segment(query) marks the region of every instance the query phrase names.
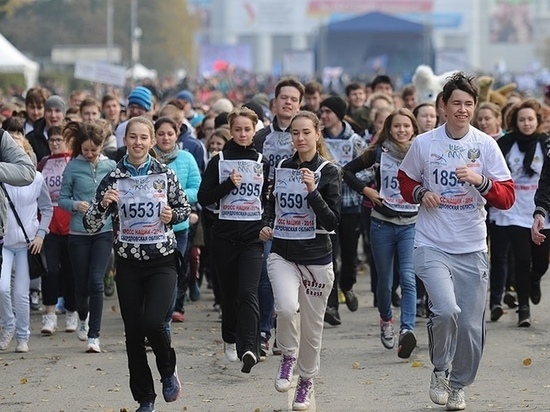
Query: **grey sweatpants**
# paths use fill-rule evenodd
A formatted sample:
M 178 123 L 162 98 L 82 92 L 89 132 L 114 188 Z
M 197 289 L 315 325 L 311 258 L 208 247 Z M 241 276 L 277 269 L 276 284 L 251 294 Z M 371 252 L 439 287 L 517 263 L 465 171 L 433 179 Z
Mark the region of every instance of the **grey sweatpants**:
M 303 265 L 288 261 L 275 253 L 271 253 L 267 260 L 267 268 L 273 291 L 275 311 L 277 315 L 277 330 L 276 334 L 278 346 L 284 355 L 292 355 L 297 357 L 297 373 L 306 380 L 316 376 L 320 367 L 320 356 L 325 312 L 328 298 L 334 282 L 333 264 L 323 265 Z
M 463 254 L 450 254 L 431 247 L 417 247 L 413 255 L 415 272 L 424 283 L 429 297 L 429 303 L 432 314 L 427 324 L 431 362 L 438 371 L 449 369 L 451 388 L 458 389 L 473 383 L 481 360 L 485 339 L 485 311 L 489 268 L 487 253 L 482 251 Z

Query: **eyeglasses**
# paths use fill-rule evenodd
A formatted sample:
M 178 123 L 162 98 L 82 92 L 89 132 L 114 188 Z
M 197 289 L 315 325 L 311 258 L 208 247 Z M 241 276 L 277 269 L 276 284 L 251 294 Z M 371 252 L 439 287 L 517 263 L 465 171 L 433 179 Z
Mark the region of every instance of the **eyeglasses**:
M 60 144 L 64 142 L 64 139 L 48 139 L 48 143 L 51 144 Z

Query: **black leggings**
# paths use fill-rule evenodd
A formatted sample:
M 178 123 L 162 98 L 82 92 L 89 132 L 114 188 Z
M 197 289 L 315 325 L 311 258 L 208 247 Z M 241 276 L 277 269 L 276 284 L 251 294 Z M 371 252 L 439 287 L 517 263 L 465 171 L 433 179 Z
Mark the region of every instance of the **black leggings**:
M 116 280 L 118 296 L 125 330 L 127 357 L 130 376 L 130 387 L 133 397 L 137 402 L 154 401 L 156 397 L 151 369 L 148 365 L 145 344 L 146 337 L 149 341 L 156 358 L 156 364 L 161 378 L 169 377 L 175 372 L 176 360 L 175 352 L 171 345 L 171 338 L 165 323 L 166 314 L 170 308 L 176 285 L 176 266 L 175 253 L 168 256 L 146 261 L 134 261 L 117 257 L 117 271 Z

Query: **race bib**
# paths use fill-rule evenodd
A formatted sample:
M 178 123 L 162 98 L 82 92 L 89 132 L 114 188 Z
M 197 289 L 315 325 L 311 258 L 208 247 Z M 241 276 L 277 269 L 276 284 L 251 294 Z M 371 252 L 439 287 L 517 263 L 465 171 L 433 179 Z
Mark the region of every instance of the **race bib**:
M 50 196 L 53 206 L 58 206 L 58 200 L 60 193 L 63 172 L 66 167 L 68 162 L 68 158 L 62 157 L 58 158 L 52 158 L 48 159 L 43 168 L 42 173 L 44 180 L 49 189 Z
M 244 159 L 240 160 L 225 160 L 221 155 L 219 163 L 219 179 L 220 183 L 226 181 L 234 170 L 242 175 L 242 180 L 240 186 L 235 188 L 226 196 L 221 199 L 219 203 L 219 219 L 226 220 L 235 220 L 256 221 L 261 220 L 262 211 L 261 196 L 264 181 L 263 166 L 261 161 L 262 155 L 260 154 L 257 161 Z
M 389 208 L 398 212 L 406 212 L 413 213 L 418 211 L 419 205 L 414 205 L 406 202 L 401 195 L 397 178 L 398 169 L 401 162 L 386 152 L 381 152 L 380 169 L 380 195 L 383 200 L 383 203 Z
M 325 143 L 331 155 L 338 163 L 340 167 L 343 167 L 353 159 L 353 137 L 347 140 L 337 139 L 329 139 L 325 139 Z
M 283 160 L 292 156 L 293 152 L 292 143 L 292 138 L 289 132 L 276 131 L 273 129 L 273 125 L 270 125 L 271 133 L 267 135 L 266 139 L 265 139 L 262 152 L 270 164 L 269 179 L 273 179 L 276 166 Z
M 167 178 L 166 174 L 154 174 L 152 175 L 142 176 L 126 178 L 118 180 L 118 189 L 119 193 L 118 210 L 120 222 L 120 229 L 118 235 L 119 241 L 134 244 L 142 244 L 161 243 L 167 240 L 165 226 L 160 219 L 161 212 L 163 208 L 167 203 Z

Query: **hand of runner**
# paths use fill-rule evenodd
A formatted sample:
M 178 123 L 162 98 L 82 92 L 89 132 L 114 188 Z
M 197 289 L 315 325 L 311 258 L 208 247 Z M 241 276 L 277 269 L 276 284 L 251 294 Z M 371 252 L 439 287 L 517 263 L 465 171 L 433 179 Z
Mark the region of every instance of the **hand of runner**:
M 533 242 L 537 245 L 541 245 L 544 241 L 546 237 L 545 235 L 540 232 L 544 228 L 545 220 L 544 216 L 540 214 L 535 214 L 534 219 L 531 230 L 531 237 Z
M 77 202 L 77 211 L 84 213 L 88 210 L 89 206 L 89 203 L 85 201 L 81 201 Z
M 259 235 L 260 240 L 264 241 L 264 242 L 272 238 L 272 230 L 269 226 L 265 226 L 260 230 Z
M 229 176 L 231 180 L 236 187 L 238 187 L 241 185 L 242 179 L 242 174 L 238 173 L 234 168 Z
M 470 167 L 466 166 L 461 166 L 456 168 L 455 172 L 458 179 L 461 182 L 469 183 L 475 186 L 478 186 L 482 184 L 483 180 L 482 176 L 473 171 Z
M 107 209 L 111 203 L 116 202 L 118 202 L 118 191 L 111 189 L 110 189 L 105 192 L 102 202 L 101 200 L 101 206 L 105 209 Z
M 305 168 L 300 168 L 302 169 L 298 169 L 302 172 L 303 178 L 303 182 L 306 186 L 307 189 L 309 193 L 313 192 L 316 188 L 315 183 L 314 173 L 309 169 Z
M 434 208 L 438 207 L 441 202 L 440 197 L 440 195 L 431 191 L 427 191 L 423 197 L 421 201 L 422 205 L 428 208 Z
M 160 218 L 162 223 L 167 224 L 172 220 L 172 210 L 170 206 L 166 205 L 167 206 L 164 206 L 161 212 Z

